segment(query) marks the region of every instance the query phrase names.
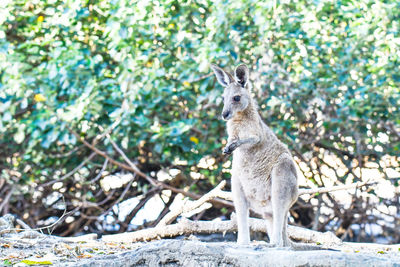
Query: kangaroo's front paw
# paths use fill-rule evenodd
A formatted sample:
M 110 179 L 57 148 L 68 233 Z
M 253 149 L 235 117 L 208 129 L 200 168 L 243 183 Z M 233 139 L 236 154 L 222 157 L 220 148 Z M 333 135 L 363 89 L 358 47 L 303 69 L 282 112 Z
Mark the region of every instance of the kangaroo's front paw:
M 226 145 L 223 151 L 224 154 L 231 154 L 237 147 L 237 143 L 235 142 L 231 143 L 230 143 Z
M 230 154 L 234 151 L 232 150 L 230 150 L 230 149 L 227 145 L 223 150 L 223 154 Z

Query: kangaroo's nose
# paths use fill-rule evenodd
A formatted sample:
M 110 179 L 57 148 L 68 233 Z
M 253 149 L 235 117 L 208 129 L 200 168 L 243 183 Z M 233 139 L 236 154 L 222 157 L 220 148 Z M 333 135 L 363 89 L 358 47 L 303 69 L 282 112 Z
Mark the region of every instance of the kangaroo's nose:
M 228 109 L 227 111 L 223 111 L 222 115 L 223 119 L 227 119 L 230 115 L 230 111 Z

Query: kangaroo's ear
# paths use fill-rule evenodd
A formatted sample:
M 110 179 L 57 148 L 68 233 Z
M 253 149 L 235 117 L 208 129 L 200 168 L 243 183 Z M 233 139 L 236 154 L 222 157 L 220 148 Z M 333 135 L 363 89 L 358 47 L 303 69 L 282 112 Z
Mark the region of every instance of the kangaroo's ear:
M 229 85 L 230 83 L 234 82 L 232 75 L 226 72 L 222 69 L 214 64 L 211 64 L 211 67 L 215 74 L 218 81 L 221 85 L 225 87 Z
M 240 64 L 242 65 L 237 66 L 235 70 L 235 78 L 238 83 L 243 87 L 245 87 L 248 81 L 249 75 L 249 71 L 248 67 L 244 64 Z

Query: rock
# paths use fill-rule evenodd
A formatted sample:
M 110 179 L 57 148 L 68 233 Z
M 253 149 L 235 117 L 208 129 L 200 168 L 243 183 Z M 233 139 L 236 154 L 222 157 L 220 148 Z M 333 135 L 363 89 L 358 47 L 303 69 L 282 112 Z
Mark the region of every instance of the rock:
M 239 246 L 232 242 L 212 242 L 208 243 L 199 241 L 183 240 L 162 240 L 146 243 L 134 250 L 117 254 L 98 257 L 90 259 L 79 259 L 64 263 L 63 266 L 94 266 L 98 267 L 127 266 L 225 266 L 400 266 L 400 256 L 394 252 L 390 254 L 383 255 L 376 253 L 363 253 L 345 252 L 329 250 L 295 251 L 288 248 L 273 248 L 268 246 L 268 244 L 252 244 L 248 246 Z

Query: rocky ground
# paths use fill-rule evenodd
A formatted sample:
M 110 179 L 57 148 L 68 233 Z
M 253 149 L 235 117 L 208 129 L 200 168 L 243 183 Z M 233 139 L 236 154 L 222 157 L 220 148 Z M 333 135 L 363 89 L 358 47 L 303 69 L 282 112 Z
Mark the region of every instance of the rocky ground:
M 400 266 L 400 245 L 389 245 L 343 242 L 330 232 L 322 233 L 302 228 L 291 226 L 288 229 L 289 236 L 295 240 L 301 240 L 308 243 L 293 243 L 292 248 L 276 248 L 263 241 L 253 241 L 249 246 L 240 246 L 235 243 L 236 237 L 234 233 L 237 228 L 234 220 L 217 222 L 209 221 L 195 221 L 183 220 L 176 224 L 146 229 L 134 232 L 111 235 L 104 235 L 100 240 L 96 234 L 91 234 L 75 237 L 60 237 L 43 234 L 41 229 L 31 229 L 23 222 L 17 219 L 15 225 L 13 216 L 2 216 L 0 220 L 0 266 L 97 266 L 243 266 L 396 266 Z M 252 230 L 265 233 L 265 224 L 254 218 L 249 221 Z M 149 242 L 139 242 L 142 240 L 154 240 Z M 166 239 L 171 236 L 175 239 Z
M 263 242 L 253 242 L 248 246 L 239 246 L 232 242 L 203 242 L 194 237 L 184 240 L 168 239 L 149 242 L 126 243 L 108 242 L 100 240 L 90 240 L 93 236 L 89 238 L 80 238 L 79 241 L 67 238 L 63 239 L 49 236 L 43 236 L 38 238 L 24 239 L 13 238 L 0 239 L 0 265 L 7 266 L 47 265 L 58 266 L 184 266 L 400 266 L 400 246 L 390 246 L 374 244 L 368 244 L 344 243 L 327 248 L 323 245 L 318 245 L 320 249 L 305 251 L 300 249 L 274 248 Z

